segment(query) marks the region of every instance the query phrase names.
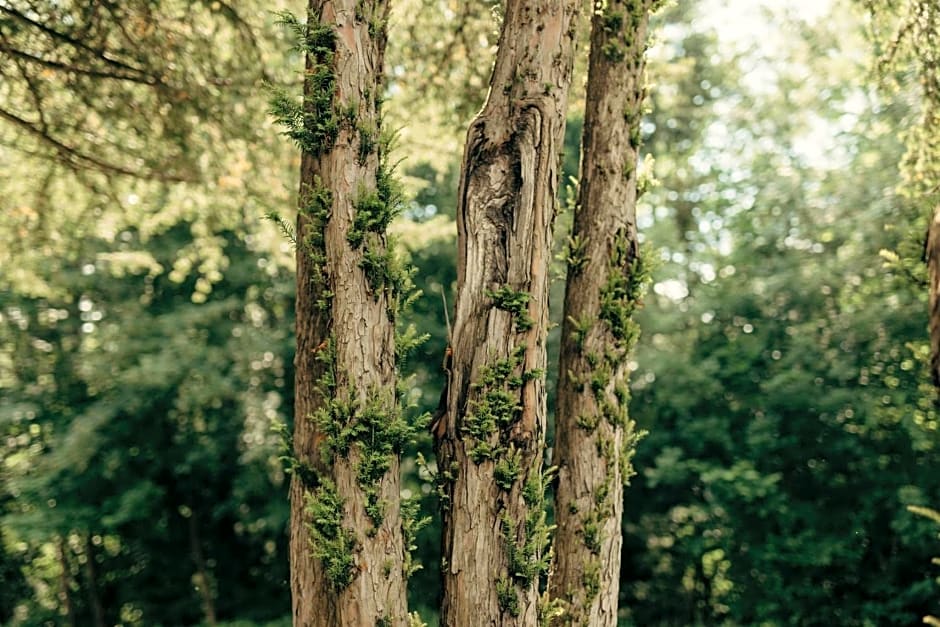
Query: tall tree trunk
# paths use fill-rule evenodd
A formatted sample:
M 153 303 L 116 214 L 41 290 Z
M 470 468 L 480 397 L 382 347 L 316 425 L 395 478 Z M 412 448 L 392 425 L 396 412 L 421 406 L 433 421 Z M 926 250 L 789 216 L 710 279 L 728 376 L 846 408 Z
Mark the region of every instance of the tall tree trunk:
M 203 555 L 198 527 L 197 512 L 193 506 L 187 519 L 189 544 L 191 558 L 196 569 L 194 576 L 194 581 L 201 600 L 205 622 L 210 627 L 217 625 L 212 578 Z
M 617 622 L 623 481 L 632 474 L 631 462 L 636 436 L 626 411 L 629 396 L 627 358 L 639 331 L 631 318 L 644 283 L 639 263 L 635 209 L 637 196 L 637 166 L 644 93 L 644 55 L 652 0 L 612 0 L 595 8 L 592 24 L 590 62 L 583 136 L 580 190 L 568 252 L 568 268 L 560 359 L 554 461 L 558 468 L 558 484 L 555 499 L 556 535 L 549 595 L 565 601 L 566 612 L 560 622 L 577 625 L 614 626 Z
M 59 584 L 60 588 L 58 596 L 64 610 L 64 614 L 65 624 L 69 627 L 75 627 L 75 613 L 71 593 L 71 569 L 67 557 L 67 545 L 64 537 L 57 538 L 57 558 L 59 562 L 60 568 Z
M 309 0 L 307 26 L 301 27 L 306 53 L 303 123 L 290 132 L 303 148 L 297 240 L 297 336 L 294 449 L 296 470 L 291 485 L 291 578 L 294 626 L 405 625 L 407 620 L 402 529 L 399 498 L 399 452 L 408 434 L 397 401 L 394 320 L 402 282 L 389 251 L 385 231 L 398 203 L 379 139 L 387 2 L 359 0 Z
M 438 463 L 445 499 L 443 517 L 444 592 L 441 625 L 534 625 L 538 616 L 538 581 L 547 566 L 545 550 L 548 534 L 544 519 L 542 462 L 546 411 L 545 380 L 550 245 L 556 202 L 558 159 L 562 144 L 573 54 L 574 20 L 579 0 L 507 0 L 488 100 L 468 130 L 458 204 L 458 282 L 446 411 L 434 428 Z
M 91 535 L 90 533 L 86 533 L 84 537 L 85 560 L 84 567 L 84 571 L 86 582 L 86 586 L 93 617 L 93 623 L 95 627 L 106 627 L 104 615 L 104 611 L 98 591 L 97 574 L 95 566 L 95 555 Z

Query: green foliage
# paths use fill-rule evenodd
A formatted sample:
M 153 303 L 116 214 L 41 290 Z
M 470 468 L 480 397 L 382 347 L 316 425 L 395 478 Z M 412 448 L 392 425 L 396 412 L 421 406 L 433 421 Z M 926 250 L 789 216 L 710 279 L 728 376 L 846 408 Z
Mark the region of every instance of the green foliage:
M 28 123 L 3 123 L 0 272 L 0 624 L 62 623 L 59 575 L 70 576 L 75 624 L 93 624 L 89 592 L 105 598 L 107 624 L 193 625 L 204 621 L 190 554 L 189 522 L 195 519 L 221 625 L 287 624 L 285 478 L 279 456 L 312 487 L 313 471 L 296 464 L 288 437 L 292 395 L 289 255 L 274 231 L 296 240 L 289 220 L 258 221 L 274 208 L 291 206 L 287 152 L 258 138 L 264 121 L 261 74 L 277 86 L 271 107 L 294 141 L 318 155 L 346 129 L 360 161 L 388 155 L 374 129 L 353 119 L 361 103 L 335 103 L 334 31 L 285 18 L 302 54 L 311 53 L 314 90 L 305 105 L 291 93 L 269 53 L 281 44 L 256 3 L 179 4 L 134 0 L 89 13 L 66 3 L 7 3 L 15 14 L 28 4 L 37 22 L 70 37 L 93 36 L 100 50 L 60 44 L 14 14 L 0 20 L 5 46 L 74 68 L 56 68 L 8 53 L 1 107 Z M 857 52 L 801 25 L 783 40 L 788 69 L 765 82 L 788 97 L 749 93 L 734 81 L 753 58 L 722 64 L 714 40 L 684 3 L 675 4 L 654 57 L 653 115 L 631 117 L 631 146 L 649 146 L 663 187 L 650 190 L 638 214 L 641 230 L 656 247 L 641 258 L 666 260 L 644 311 L 635 310 L 638 271 L 619 242 L 610 262 L 619 271 L 605 288 L 603 324 L 619 333 L 616 345 L 584 355 L 595 371 L 581 383 L 599 394 L 598 415 L 579 417 L 584 430 L 606 421 L 628 427 L 624 452 L 600 440 L 597 453 L 628 470 L 640 424 L 652 433 L 633 461 L 639 472 L 627 494 L 621 622 L 634 625 L 703 624 L 909 625 L 928 612 L 936 596 L 932 521 L 913 515 L 937 500 L 937 415 L 924 372 L 923 296 L 909 278 L 922 281 L 920 212 L 930 206 L 891 193 L 903 152 L 905 183 L 922 201 L 936 185 L 925 113 L 871 99 L 869 85 L 844 65 Z M 410 446 L 428 452 L 427 436 L 407 431 L 399 404 L 435 408 L 445 375 L 440 366 L 448 340 L 440 294 L 453 294 L 458 132 L 484 99 L 489 64 L 480 62 L 480 41 L 494 43 L 489 3 L 462 3 L 449 18 L 441 2 L 401 2 L 388 58 L 397 69 L 390 118 L 400 123 L 415 113 L 395 105 L 427 94 L 432 124 L 404 128 L 406 194 L 384 170 L 355 213 L 350 245 L 369 251 L 365 264 L 374 293 L 390 290 L 415 310 L 396 338 L 398 365 L 411 350 L 414 379 L 358 400 L 327 379 L 331 456 L 363 451 L 358 473 L 375 523 L 385 507 L 372 483 L 401 449 L 404 484 L 429 512 L 441 505 L 434 484 L 453 480 L 457 468 L 415 470 Z M 545 526 L 539 487 L 503 432 L 518 418 L 518 389 L 542 371 L 523 371 L 512 355 L 481 373 L 470 431 L 479 464 L 490 460 L 500 490 L 521 489 L 534 514 L 526 521 L 501 521 L 513 568 L 495 583 L 502 610 L 519 614 L 518 586 L 543 576 Z M 439 545 L 435 527 L 407 501 L 402 509 L 414 606 L 434 625 Z M 342 503 L 328 485 L 316 507 L 330 574 L 341 584 L 354 570 L 355 537 L 341 523 Z M 301 194 L 302 250 L 313 256 L 322 310 L 330 308 L 321 237 L 333 203 L 328 191 L 320 183 Z M 905 102 L 924 95 L 905 80 L 922 72 L 907 30 L 894 67 Z M 645 330 L 637 350 L 633 392 L 609 381 L 634 338 L 636 316 Z M 821 155 L 799 148 L 829 120 L 843 130 L 836 148 Z M 500 295 L 519 330 L 525 331 L 526 295 L 502 288 Z M 395 278 L 407 262 L 420 268 L 411 280 L 428 295 L 413 295 Z M 584 269 L 584 243 L 574 240 L 565 254 L 571 271 Z M 576 124 L 569 124 L 564 161 L 576 171 Z M 387 255 L 386 230 L 403 232 L 404 255 Z M 582 515 L 609 507 L 612 486 L 605 486 Z M 582 346 L 596 320 L 575 321 L 573 340 Z M 832 18 L 833 31 L 849 47 L 854 26 Z M 590 561 L 582 584 L 594 594 L 598 579 Z M 591 523 L 584 541 L 597 548 L 601 529 Z M 672 281 L 690 294 L 677 298 L 660 289 Z M 84 580 L 88 561 L 98 569 L 96 589 Z M 871 27 L 890 36 L 896 22 L 876 20 Z M 542 597 L 540 622 L 558 612 Z M 286 423 L 279 436 L 268 428 L 273 419 Z M 610 13 L 609 29 L 630 18 Z M 900 12 L 926 3 L 894 3 Z
M 505 453 L 498 458 L 494 467 L 494 480 L 499 487 L 507 492 L 511 490 L 519 476 L 520 470 L 521 454 L 511 443 Z
M 361 247 L 368 232 L 383 234 L 394 217 L 393 209 L 388 206 L 379 196 L 378 192 L 365 192 L 361 188 L 358 197 L 354 200 L 353 205 L 355 212 L 354 222 L 347 235 L 347 240 L 353 248 Z
M 415 543 L 419 533 L 433 521 L 431 516 L 420 517 L 420 502 L 416 499 L 402 499 L 401 506 L 402 527 L 406 553 L 403 569 L 405 577 L 409 578 L 416 572 L 422 568 L 422 564 L 413 559 L 413 555 L 418 547 Z
M 302 103 L 283 88 L 273 88 L 270 103 L 270 113 L 278 123 L 285 127 L 284 133 L 305 152 L 317 156 L 332 149 L 340 129 L 346 118 L 338 112 L 334 100 L 336 93 L 335 76 L 333 67 L 336 44 L 336 35 L 331 25 L 310 21 L 303 23 L 287 11 L 279 14 L 281 23 L 286 25 L 295 37 L 295 48 L 307 54 L 308 67 L 305 73 L 306 95 Z
M 646 255 L 638 254 L 635 249 L 636 244 L 629 239 L 627 233 L 621 232 L 616 235 L 610 261 L 608 281 L 602 286 L 600 294 L 600 318 L 605 321 L 614 337 L 617 347 L 625 351 L 630 351 L 639 336 L 639 328 L 632 318 L 633 314 L 642 303 L 642 298 L 651 277 L 649 268 L 645 261 Z
M 586 599 L 590 601 L 596 598 L 600 590 L 600 573 L 601 567 L 600 562 L 597 558 L 593 558 L 585 565 L 582 577 L 582 584 L 587 592 Z
M 332 587 L 336 590 L 341 590 L 351 583 L 356 573 L 355 557 L 356 539 L 355 532 L 345 527 L 343 523 L 343 503 L 332 481 L 323 477 L 319 486 L 308 496 L 307 509 L 314 556 L 323 564 L 326 575 Z
M 132 273 L 118 279 L 97 258 L 111 243 L 94 238 L 85 239 L 79 270 L 57 277 L 78 294 L 73 300 L 34 299 L 11 292 L 0 298 L 0 356 L 17 349 L 16 367 L 3 373 L 0 427 L 5 437 L 4 468 L 0 473 L 0 497 L 4 550 L 24 560 L 20 571 L 31 587 L 7 607 L 36 620 L 58 604 L 33 586 L 55 591 L 60 570 L 84 587 L 80 560 L 95 559 L 98 593 L 117 602 L 105 605 L 105 620 L 118 622 L 121 605 L 150 620 L 192 625 L 201 619 L 200 599 L 193 592 L 194 564 L 189 552 L 193 524 L 204 555 L 213 565 L 203 574 L 221 588 L 235 591 L 235 598 L 214 600 L 220 614 L 254 618 L 260 623 L 283 615 L 286 544 L 280 531 L 288 519 L 285 502 L 270 497 L 283 489 L 284 478 L 277 462 L 279 437 L 271 436 L 263 407 L 268 403 L 270 418 L 284 417 L 277 409 L 283 396 L 284 363 L 290 363 L 287 314 L 290 292 L 269 287 L 262 291 L 252 287 L 267 282 L 256 261 L 260 258 L 231 233 L 220 236 L 229 261 L 227 272 L 201 305 L 191 301 L 196 278 L 179 284 L 168 279 L 165 273 L 150 280 Z M 147 248 L 160 264 L 170 267 L 177 252 L 193 237 L 189 228 L 177 228 L 147 241 Z M 92 622 L 88 588 L 73 597 L 77 622 Z M 130 231 L 123 241 L 129 248 L 143 243 Z M 29 322 L 25 329 L 11 323 L 10 313 Z M 15 592 L 18 582 L 12 577 L 3 589 Z M 16 501 L 2 499 L 7 490 L 16 490 Z M 62 560 L 54 559 L 61 541 Z
M 569 237 L 562 260 L 567 265 L 568 272 L 579 274 L 588 260 L 585 254 L 586 240 L 577 234 Z
M 518 594 L 514 585 L 509 579 L 500 577 L 496 582 L 497 597 L 500 609 L 513 617 L 517 617 L 520 612 Z
M 319 177 L 315 177 L 313 183 L 302 190 L 299 209 L 300 216 L 305 222 L 300 243 L 302 250 L 311 259 L 311 279 L 318 295 L 317 307 L 322 311 L 328 311 L 331 305 L 332 294 L 329 289 L 326 269 L 325 228 L 331 214 L 333 201 L 332 192 L 324 186 Z
M 376 175 L 376 191 L 361 190 L 353 203 L 355 213 L 353 224 L 347 234 L 347 240 L 353 248 L 361 248 L 363 253 L 361 265 L 375 297 L 386 293 L 393 303 L 388 314 L 393 317 L 397 310 L 407 305 L 403 300 L 412 300 L 417 296 L 411 296 L 413 270 L 402 260 L 397 252 L 394 239 L 387 236 L 387 228 L 401 212 L 404 204 L 401 187 L 395 177 L 394 167 L 389 161 L 394 135 L 384 134 L 379 142 L 379 165 Z
M 851 25 L 834 14 L 818 32 L 803 26 L 806 40 L 792 47 L 797 60 L 763 66 L 785 88 L 786 102 L 754 97 L 727 72 L 723 79 L 709 63 L 709 41 L 691 35 L 669 45 L 681 45 L 692 76 L 674 81 L 683 101 L 699 95 L 700 106 L 663 111 L 671 96 L 654 92 L 656 132 L 649 139 L 664 186 L 649 193 L 650 207 L 668 206 L 644 233 L 663 248 L 657 256 L 665 261 L 639 320 L 644 332 L 637 349 L 630 413 L 639 426 L 651 429 L 633 462 L 639 471 L 625 495 L 623 607 L 629 608 L 627 624 L 772 624 L 909 625 L 925 614 L 936 593 L 924 557 L 931 550 L 903 506 L 926 504 L 940 486 L 929 470 L 937 464 L 936 415 L 922 367 L 924 296 L 892 267 L 883 268 L 877 253 L 901 238 L 913 209 L 891 191 L 896 183 L 895 161 L 902 148 L 894 135 L 904 112 L 873 102 L 852 119 L 858 125 L 831 140 L 832 152 L 819 159 L 796 148 L 793 139 L 809 127 L 800 110 L 838 121 L 863 83 L 844 66 L 828 60 L 844 56 Z M 689 130 L 707 128 L 711 94 L 700 89 L 704 75 L 718 94 L 732 94 L 750 105 L 720 119 L 731 135 L 760 127 L 763 146 L 727 171 L 713 170 L 705 177 L 681 168 L 692 159 L 714 156 L 717 147 Z M 732 179 L 744 171 L 761 185 L 752 195 Z M 670 203 L 667 189 L 689 189 Z M 665 289 L 671 281 L 682 283 L 686 291 Z M 830 90 L 828 101 L 820 97 L 823 81 Z M 833 156 L 849 146 L 844 162 Z M 794 63 L 809 64 L 793 76 Z
M 471 410 L 467 413 L 463 428 L 465 433 L 475 441 L 470 453 L 471 459 L 478 464 L 488 460 L 500 459 L 508 449 L 502 441 L 506 439 L 505 429 L 516 421 L 521 411 L 518 396 L 518 389 L 522 384 L 522 375 L 515 374 L 524 362 L 525 346 L 520 346 L 506 359 L 498 360 L 483 369 L 479 380 L 470 387 L 478 392 L 478 397 L 471 401 Z M 499 443 L 493 444 L 493 436 L 498 436 Z
M 378 497 L 378 485 L 406 444 L 414 438 L 416 428 L 403 414 L 392 390 L 371 389 L 367 393 L 365 402 L 358 400 L 358 390 L 342 390 L 337 387 L 335 339 L 329 338 L 324 346 L 317 354 L 317 359 L 325 365 L 317 385 L 324 402 L 311 418 L 323 435 L 322 453 L 331 463 L 337 456 L 348 457 L 354 448 L 357 452 L 356 470 L 357 482 L 366 495 L 366 510 L 376 530 L 384 519 L 386 504 Z
M 295 229 L 293 225 L 282 217 L 278 212 L 270 212 L 264 217 L 276 224 L 282 235 L 290 242 L 292 246 L 296 247 L 297 241 Z
M 513 317 L 516 331 L 522 333 L 531 329 L 534 325 L 534 320 L 529 316 L 528 307 L 530 296 L 527 292 L 517 291 L 507 285 L 505 285 L 494 291 L 488 290 L 486 296 L 492 299 L 496 308 L 509 312 Z
M 515 585 L 526 588 L 537 583 L 539 578 L 547 573 L 550 562 L 550 554 L 548 548 L 552 527 L 547 523 L 544 499 L 544 495 L 554 473 L 554 469 L 549 469 L 543 472 L 529 471 L 522 489 L 523 498 L 528 510 L 522 529 L 517 530 L 517 522 L 509 518 L 505 512 L 500 519 L 501 530 L 508 563 L 508 572 L 511 580 Z

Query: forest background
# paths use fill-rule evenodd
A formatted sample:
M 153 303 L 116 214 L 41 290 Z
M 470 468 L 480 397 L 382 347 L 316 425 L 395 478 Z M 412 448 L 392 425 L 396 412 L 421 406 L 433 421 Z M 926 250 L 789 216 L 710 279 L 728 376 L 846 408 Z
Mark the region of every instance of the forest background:
M 97 12 L 69 11 L 65 4 L 0 2 L 0 448 L 0 623 L 14 625 L 289 625 L 284 434 L 292 415 L 293 250 L 269 214 L 292 215 L 299 156 L 267 113 L 271 89 L 300 90 L 300 59 L 272 8 L 303 12 L 298 3 L 163 2 L 101 3 Z M 639 231 L 658 262 L 639 322 L 643 332 L 633 359 L 631 415 L 648 434 L 639 445 L 625 504 L 620 616 L 623 625 L 910 625 L 936 610 L 936 525 L 907 508 L 940 504 L 937 416 L 930 383 L 925 273 L 919 262 L 927 212 L 921 195 L 909 193 L 918 173 L 900 166 L 922 105 L 914 71 L 901 64 L 886 75 L 872 71 L 888 26 L 873 22 L 855 5 L 680 1 L 655 15 L 655 42 L 649 52 L 650 112 L 642 126 L 646 170 L 655 180 L 638 204 Z M 387 125 L 399 129 L 396 153 L 409 204 L 393 229 L 417 271 L 413 281 L 424 293 L 403 318 L 431 337 L 406 364 L 415 411 L 433 411 L 441 391 L 447 332 L 441 293 L 453 296 L 457 177 L 465 127 L 484 99 L 496 39 L 499 3 L 401 0 L 389 25 Z M 416 538 L 409 604 L 434 625 L 439 586 L 439 524 L 435 518 Z M 435 486 L 416 455 L 433 460 L 429 439 L 418 439 L 403 460 L 405 495 L 418 496 L 424 516 L 437 513 Z M 563 161 L 566 181 L 576 177 L 585 66 L 583 49 L 577 68 Z M 57 41 L 34 25 L 57 24 L 72 42 Z M 556 228 L 560 252 L 571 213 L 561 211 Z M 95 55 L 101 41 L 122 55 Z M 562 280 L 555 281 L 553 301 L 560 305 Z

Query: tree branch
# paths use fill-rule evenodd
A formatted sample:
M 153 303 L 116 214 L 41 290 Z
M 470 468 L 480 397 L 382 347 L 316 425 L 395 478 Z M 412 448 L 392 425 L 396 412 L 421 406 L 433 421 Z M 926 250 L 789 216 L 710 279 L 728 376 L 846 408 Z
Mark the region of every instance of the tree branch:
M 133 82 L 153 86 L 160 84 L 155 78 L 149 76 L 143 77 L 86 68 L 65 63 L 41 58 L 30 54 L 6 44 L 0 46 L 0 52 L 8 53 L 16 57 L 47 68 L 59 71 L 80 74 L 95 78 L 99 78 Z
M 125 175 L 135 178 L 156 180 L 164 182 L 192 182 L 191 178 L 183 177 L 175 174 L 163 173 L 155 171 L 140 171 L 127 168 L 103 160 L 83 152 L 60 141 L 36 126 L 31 122 L 4 109 L 0 108 L 0 117 L 25 130 L 53 148 L 62 162 L 74 168 L 94 169 L 106 173 Z
M 0 5 L 0 11 L 12 17 L 41 31 L 51 38 L 68 44 L 76 48 L 90 53 L 110 65 L 156 80 L 144 70 L 119 60 L 110 58 L 105 50 L 96 49 L 77 39 L 43 24 L 6 6 Z

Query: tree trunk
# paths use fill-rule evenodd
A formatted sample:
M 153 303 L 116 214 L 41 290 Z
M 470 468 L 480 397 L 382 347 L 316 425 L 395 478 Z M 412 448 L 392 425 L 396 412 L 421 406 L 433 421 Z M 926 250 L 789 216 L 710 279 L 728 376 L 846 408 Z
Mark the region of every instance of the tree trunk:
M 935 387 L 940 391 L 940 205 L 934 211 L 928 229 L 925 250 L 925 255 L 928 272 L 929 294 L 929 326 L 931 350 L 931 373 Z
M 92 541 L 90 533 L 85 533 L 84 540 L 85 557 L 84 570 L 88 595 L 93 617 L 93 623 L 95 627 L 106 627 L 104 615 L 104 611 L 98 591 L 97 574 L 94 561 L 95 561 L 94 547 Z
M 626 410 L 629 396 L 627 358 L 639 332 L 631 316 L 638 303 L 644 279 L 639 261 L 635 212 L 637 195 L 637 165 L 644 92 L 644 57 L 651 0 L 610 1 L 593 14 L 589 73 L 583 137 L 580 192 L 567 256 L 568 268 L 560 359 L 554 461 L 558 468 L 558 484 L 555 499 L 556 534 L 550 590 L 551 598 L 564 600 L 566 611 L 559 623 L 610 627 L 616 625 L 620 563 L 623 482 L 632 474 L 630 462 L 637 437 Z
M 209 627 L 215 627 L 217 623 L 214 598 L 213 582 L 203 555 L 198 527 L 197 513 L 195 508 L 190 508 L 190 514 L 187 519 L 188 533 L 190 548 L 190 555 L 196 569 L 193 579 L 200 597 L 205 621 Z
M 545 344 L 548 322 L 548 277 L 558 173 L 573 55 L 574 20 L 579 4 L 578 0 L 508 0 L 487 102 L 468 130 L 458 204 L 458 282 L 446 411 L 433 428 L 444 503 L 443 521 L 444 589 L 441 625 L 535 625 L 539 610 L 538 580 L 546 569 L 548 531 L 544 520 L 542 463 L 546 407 L 544 377 L 546 362 Z
M 57 540 L 57 558 L 59 562 L 60 568 L 59 584 L 60 588 L 58 596 L 61 604 L 60 614 L 64 614 L 65 624 L 69 627 L 75 627 L 75 613 L 71 595 L 71 569 L 67 557 L 67 546 L 65 538 L 59 537 Z
M 399 452 L 409 432 L 400 415 L 397 396 L 394 320 L 403 281 L 389 252 L 385 231 L 398 203 L 379 136 L 387 2 L 310 0 L 302 45 L 306 52 L 303 123 L 291 133 L 303 149 L 297 240 L 297 332 L 294 473 L 291 489 L 291 575 L 294 626 L 375 625 L 407 624 L 403 539 L 399 500 Z

